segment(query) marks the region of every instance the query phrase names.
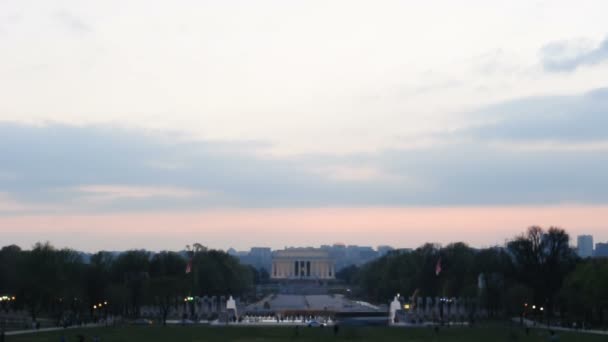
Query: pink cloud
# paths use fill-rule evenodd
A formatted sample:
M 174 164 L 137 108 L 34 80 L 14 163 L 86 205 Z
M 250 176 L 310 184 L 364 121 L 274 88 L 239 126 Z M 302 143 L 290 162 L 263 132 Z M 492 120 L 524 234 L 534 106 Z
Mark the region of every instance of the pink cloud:
M 88 195 L 90 199 L 99 200 L 111 200 L 124 198 L 129 199 L 139 199 L 155 197 L 176 198 L 190 198 L 201 194 L 202 193 L 187 189 L 175 187 L 155 187 L 137 186 L 115 185 L 89 185 L 78 187 L 77 190 Z
M 416 247 L 425 242 L 447 243 L 457 241 L 464 241 L 474 246 L 488 246 L 498 244 L 522 232 L 530 225 L 560 226 L 568 230 L 572 236 L 582 233 L 592 233 L 598 242 L 608 240 L 608 230 L 604 228 L 608 219 L 608 206 L 561 205 L 557 206 L 471 207 L 343 208 L 257 209 L 221 209 L 196 212 L 135 213 L 96 215 L 70 215 L 10 216 L 0 217 L 0 229 L 4 244 L 15 243 L 27 247 L 37 241 L 48 240 L 59 246 L 67 246 L 84 250 L 146 248 L 155 250 L 166 249 L 180 249 L 193 242 L 199 242 L 210 247 L 225 249 L 229 247 L 246 248 L 253 246 L 268 246 L 278 248 L 290 245 L 300 246 L 339 243 L 369 245 L 389 244 L 398 247 Z

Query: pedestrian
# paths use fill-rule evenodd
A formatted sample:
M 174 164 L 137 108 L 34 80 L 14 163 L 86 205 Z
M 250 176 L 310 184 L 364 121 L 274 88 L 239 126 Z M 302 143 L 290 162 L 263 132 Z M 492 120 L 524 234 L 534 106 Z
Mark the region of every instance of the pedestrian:
M 335 322 L 333 329 L 334 335 L 337 335 L 339 331 L 339 325 L 336 323 Z

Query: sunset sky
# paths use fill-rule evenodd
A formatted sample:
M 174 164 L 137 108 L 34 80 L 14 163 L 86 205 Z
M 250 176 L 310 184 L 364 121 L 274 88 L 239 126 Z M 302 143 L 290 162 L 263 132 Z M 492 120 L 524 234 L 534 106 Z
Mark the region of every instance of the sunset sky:
M 313 1 L 50 1 L 0 0 L 0 246 L 15 243 L 27 248 L 39 240 L 88 251 L 136 248 L 179 249 L 196 241 L 213 248 L 308 246 L 335 243 L 416 247 L 425 242 L 464 241 L 478 247 L 500 244 L 532 225 L 561 226 L 574 235 L 592 233 L 597 242 L 608 242 L 608 33 L 606 1 Z

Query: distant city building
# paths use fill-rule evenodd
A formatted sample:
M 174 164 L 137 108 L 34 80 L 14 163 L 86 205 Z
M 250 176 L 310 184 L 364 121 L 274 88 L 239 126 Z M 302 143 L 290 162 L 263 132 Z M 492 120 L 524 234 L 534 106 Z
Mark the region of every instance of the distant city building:
M 232 255 L 238 258 L 240 263 L 247 265 L 250 265 L 259 270 L 265 269 L 266 271 L 270 270 L 272 254 L 271 248 L 265 247 L 253 247 L 248 251 L 237 251 L 232 248 L 228 249 L 228 254 Z
M 595 252 L 594 256 L 597 257 L 608 257 L 608 243 L 597 243 L 595 246 Z
M 577 249 L 578 255 L 582 258 L 586 258 L 591 257 L 594 255 L 593 250 L 593 237 L 590 235 L 579 235 L 577 239 Z
M 351 265 L 362 265 L 379 257 L 379 253 L 370 246 L 364 246 L 337 244 L 331 246 L 322 244 L 321 249 L 327 251 L 334 260 L 337 270 L 340 270 Z
M 271 279 L 279 280 L 284 279 L 335 279 L 335 264 L 328 251 L 322 249 L 312 248 L 287 248 L 289 249 L 279 250 L 272 253 Z

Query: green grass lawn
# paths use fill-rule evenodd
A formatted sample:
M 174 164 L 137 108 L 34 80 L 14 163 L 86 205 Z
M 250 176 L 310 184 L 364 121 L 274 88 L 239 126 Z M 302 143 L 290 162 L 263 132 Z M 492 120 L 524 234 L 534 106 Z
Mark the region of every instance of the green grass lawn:
M 65 335 L 68 341 L 77 341 L 77 335 L 82 334 L 86 337 L 86 341 L 92 341 L 92 336 L 99 336 L 102 342 L 127 342 L 140 341 L 144 342 L 203 341 L 330 341 L 338 340 L 345 341 L 353 340 L 378 342 L 383 341 L 433 341 L 460 342 L 480 341 L 489 342 L 512 341 L 548 341 L 548 333 L 543 330 L 532 330 L 527 337 L 522 329 L 495 324 L 486 326 L 471 328 L 442 328 L 437 335 L 432 328 L 341 327 L 337 336 L 334 336 L 332 328 L 314 328 L 300 327 L 297 336 L 295 327 L 222 327 L 194 326 L 190 327 L 172 326 L 165 327 L 159 326 L 146 327 L 138 326 L 80 329 L 14 336 L 8 336 L 5 342 L 25 342 L 60 341 L 60 336 Z M 608 336 L 566 333 L 559 332 L 559 342 L 570 341 L 581 342 L 608 341 Z

